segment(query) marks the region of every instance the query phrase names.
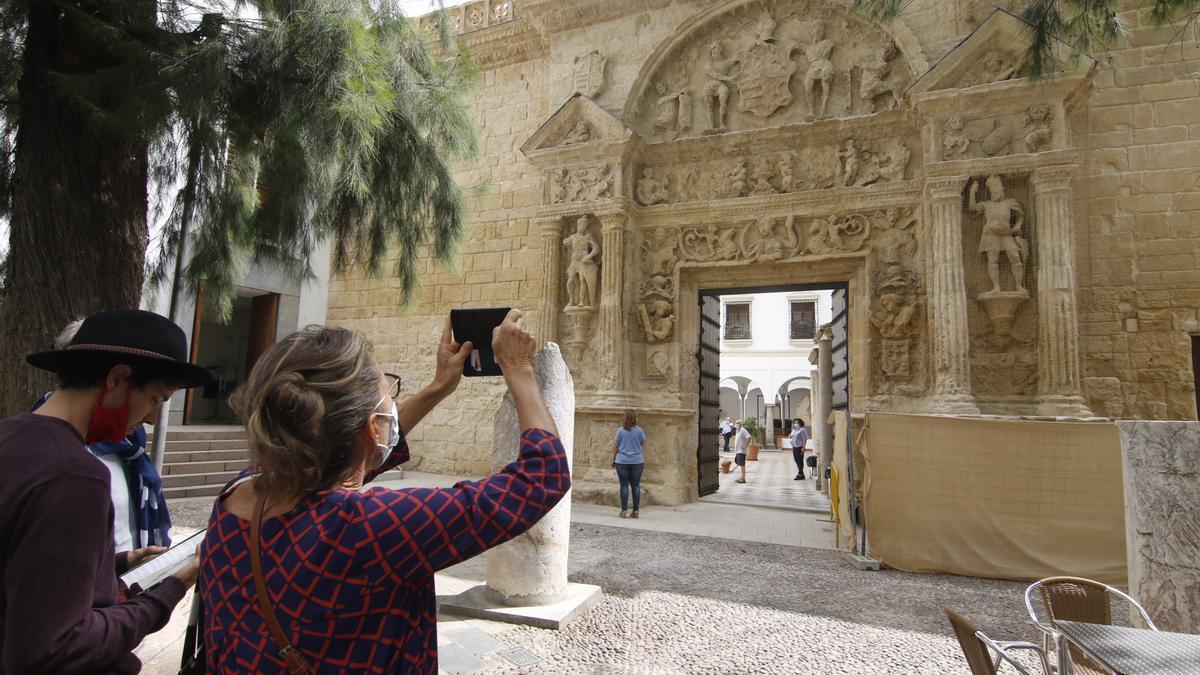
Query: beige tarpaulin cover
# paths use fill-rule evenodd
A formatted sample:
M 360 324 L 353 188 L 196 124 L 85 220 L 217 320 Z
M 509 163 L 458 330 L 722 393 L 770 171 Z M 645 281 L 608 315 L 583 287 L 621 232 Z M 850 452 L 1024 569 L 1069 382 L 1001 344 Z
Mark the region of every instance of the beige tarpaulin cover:
M 865 506 L 870 552 L 879 560 L 900 570 L 937 571 L 973 576 L 1027 580 L 1062 574 L 1085 577 L 1113 584 L 1126 584 L 1126 566 L 1120 438 L 1115 424 L 983 419 L 870 413 L 867 417 L 866 447 L 862 449 L 867 461 Z

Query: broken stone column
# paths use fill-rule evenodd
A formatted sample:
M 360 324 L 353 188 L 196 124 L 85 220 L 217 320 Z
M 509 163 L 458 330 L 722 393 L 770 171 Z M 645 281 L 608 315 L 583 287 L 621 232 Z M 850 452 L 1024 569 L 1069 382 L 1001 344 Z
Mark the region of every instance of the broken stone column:
M 1184 633 L 1200 633 L 1200 422 L 1121 421 L 1117 423 L 1120 431 L 1123 459 L 1129 592 L 1147 611 L 1159 630 Z
M 557 505 L 526 533 L 494 549 L 487 556 L 487 597 L 493 601 L 512 606 L 546 605 L 565 598 L 568 585 L 567 569 L 569 541 L 571 496 L 569 491 Z M 575 401 L 573 381 L 557 344 L 550 342 L 536 355 L 534 366 L 536 379 L 566 452 L 568 465 L 572 462 Z M 493 469 L 497 470 L 514 461 L 518 453 L 521 431 L 516 408 L 510 393 L 506 395 L 495 417 L 494 433 L 496 441 L 493 452 Z

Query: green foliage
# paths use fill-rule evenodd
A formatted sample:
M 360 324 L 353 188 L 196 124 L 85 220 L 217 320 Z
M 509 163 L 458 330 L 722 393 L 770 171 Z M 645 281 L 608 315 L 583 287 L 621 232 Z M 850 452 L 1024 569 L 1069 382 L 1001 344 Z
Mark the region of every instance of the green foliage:
M 95 68 L 50 75 L 56 91 L 87 112 L 97 134 L 132 134 L 151 141 L 150 205 L 167 216 L 157 256 L 147 263 L 151 286 L 169 280 L 184 230 L 196 234 L 186 278 L 192 291 L 203 280 L 207 296 L 228 312 L 236 275 L 248 262 L 272 261 L 298 277 L 311 276 L 310 254 L 331 241 L 336 272 L 358 266 L 375 274 L 392 261 L 406 301 L 417 285 L 416 260 L 427 247 L 443 263 L 451 260 L 463 231 L 467 197 L 451 176 L 452 165 L 477 155 L 478 139 L 465 98 L 478 77 L 468 56 L 457 49 L 444 16 L 435 43 L 392 3 L 357 0 L 213 0 L 198 5 L 186 0 L 156 0 L 156 17 L 138 19 L 145 0 L 111 0 L 103 11 L 81 4 L 63 3 L 63 11 L 95 48 Z M 16 96 L 26 2 L 6 3 L 0 13 L 0 37 L 14 38 L 0 48 L 0 96 Z M 0 152 L 0 190 L 9 195 L 11 152 Z M 16 116 L 5 114 L 2 140 L 11 140 Z
M 757 417 L 749 417 L 743 421 L 743 425 L 753 438 L 758 445 L 765 445 L 766 431 L 759 421 Z
M 1122 0 L 1030 0 L 1020 16 L 1032 26 L 1030 45 L 1027 50 L 1027 75 L 1039 78 L 1047 76 L 1085 56 L 1102 56 L 1103 52 L 1121 43 L 1128 36 L 1128 26 L 1119 13 Z M 1182 19 L 1190 24 L 1200 18 L 1200 0 L 1156 0 L 1149 14 L 1152 22 L 1158 25 L 1172 24 Z M 856 11 L 878 21 L 888 21 L 902 15 L 912 0 L 854 0 L 852 7 Z M 1066 63 L 1061 59 L 1055 45 L 1063 42 L 1067 47 Z

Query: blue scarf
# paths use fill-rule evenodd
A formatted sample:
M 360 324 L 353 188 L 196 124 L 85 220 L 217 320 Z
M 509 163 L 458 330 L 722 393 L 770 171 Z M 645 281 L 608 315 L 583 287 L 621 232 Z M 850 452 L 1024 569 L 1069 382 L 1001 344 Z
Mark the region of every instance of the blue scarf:
M 123 441 L 111 443 L 97 443 L 87 446 L 88 450 L 98 457 L 114 454 L 123 460 L 132 503 L 136 506 L 137 531 L 133 533 L 133 545 L 135 549 L 150 546 L 170 546 L 169 531 L 171 524 L 161 479 L 146 449 L 147 436 L 143 426 L 139 424 Z M 38 409 L 50 396 L 51 392 L 45 395 L 34 405 L 33 410 Z M 119 519 L 125 514 L 116 514 Z

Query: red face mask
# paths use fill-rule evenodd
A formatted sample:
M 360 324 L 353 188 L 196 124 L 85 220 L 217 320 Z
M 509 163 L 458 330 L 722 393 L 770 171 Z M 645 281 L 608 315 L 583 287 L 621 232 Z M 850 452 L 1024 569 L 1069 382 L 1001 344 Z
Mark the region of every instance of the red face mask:
M 106 408 L 102 406 L 106 391 L 102 391 L 92 414 L 85 440 L 85 445 L 102 442 L 120 442 L 128 435 L 130 411 L 131 384 L 129 389 L 123 406 L 116 408 Z

